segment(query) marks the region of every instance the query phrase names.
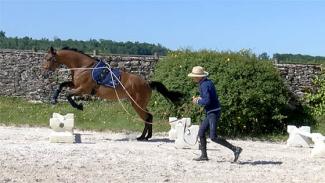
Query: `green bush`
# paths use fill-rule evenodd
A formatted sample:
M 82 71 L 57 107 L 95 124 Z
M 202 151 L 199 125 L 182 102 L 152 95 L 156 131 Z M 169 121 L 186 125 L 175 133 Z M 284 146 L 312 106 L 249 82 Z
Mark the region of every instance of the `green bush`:
M 322 117 L 322 115 L 324 119 L 325 113 L 325 73 L 324 73 L 318 77 L 315 78 L 314 83 L 317 87 L 318 85 L 318 90 L 314 93 L 308 93 L 306 96 L 306 100 L 308 104 L 309 107 L 311 108 L 312 114 L 318 117 Z
M 249 51 L 245 50 L 238 52 L 226 52 L 204 51 L 194 52 L 187 50 L 183 50 L 168 53 L 170 54 L 156 65 L 155 73 L 152 80 L 160 81 L 166 85 L 169 89 L 181 91 L 186 94 L 184 103 L 180 106 L 174 106 L 159 95 L 154 93 L 151 104 L 151 110 L 157 115 L 163 118 L 171 116 L 184 117 L 191 117 L 193 122 L 197 123 L 201 121 L 205 114 L 202 107 L 196 106 L 191 103 L 191 98 L 198 95 L 198 86 L 186 75 L 191 71 L 192 67 L 198 65 L 202 66 L 210 73 L 209 78 L 215 83 L 220 101 L 222 106 L 222 116 L 218 126 L 218 133 L 229 136 L 246 135 L 259 135 L 267 133 L 277 133 L 284 132 L 288 123 L 290 122 L 290 116 L 286 116 L 286 108 L 289 102 L 290 96 L 278 72 L 270 62 L 260 60 L 253 54 Z

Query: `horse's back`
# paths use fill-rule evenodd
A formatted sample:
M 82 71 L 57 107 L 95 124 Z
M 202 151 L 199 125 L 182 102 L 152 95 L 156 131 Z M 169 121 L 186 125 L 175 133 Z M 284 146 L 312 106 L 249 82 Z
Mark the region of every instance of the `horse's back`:
M 140 76 L 136 74 L 131 73 L 123 71 L 121 71 L 121 79 L 123 84 L 124 82 L 125 87 L 128 86 L 132 86 L 133 88 L 136 87 L 146 88 L 150 88 L 148 81 L 143 78 Z

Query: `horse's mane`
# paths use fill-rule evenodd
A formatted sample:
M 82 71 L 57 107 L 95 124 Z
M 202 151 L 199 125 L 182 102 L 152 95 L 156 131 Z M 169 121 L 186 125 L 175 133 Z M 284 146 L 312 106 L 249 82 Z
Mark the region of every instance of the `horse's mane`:
M 90 55 L 86 54 L 82 51 L 79 50 L 75 48 L 65 47 L 64 47 L 60 50 L 68 50 L 77 52 L 87 56 L 91 58 L 92 58 Z

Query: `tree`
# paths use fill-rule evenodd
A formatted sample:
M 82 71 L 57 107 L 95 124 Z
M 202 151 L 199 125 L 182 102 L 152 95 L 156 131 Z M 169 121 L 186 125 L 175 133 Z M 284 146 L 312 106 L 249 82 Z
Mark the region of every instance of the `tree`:
M 99 39 L 99 42 L 95 39 L 91 39 L 87 41 L 79 40 L 74 40 L 70 39 L 66 40 L 62 40 L 55 36 L 53 41 L 43 38 L 41 40 L 37 40 L 30 38 L 26 36 L 23 38 L 18 38 L 6 37 L 4 31 L 0 31 L 0 48 L 9 49 L 45 50 L 52 46 L 58 49 L 68 46 L 69 47 L 78 49 L 87 53 L 93 53 L 93 50 L 98 50 L 104 54 L 127 54 L 148 55 L 152 55 L 157 52 L 161 55 L 166 55 L 169 50 L 159 44 L 158 45 L 154 44 L 134 42 L 129 41 L 127 42 L 118 42 L 110 40 Z
M 273 55 L 273 59 L 278 61 L 278 63 L 287 63 L 304 64 L 324 64 L 325 62 L 325 57 L 317 56 L 316 57 L 308 55 L 294 54 L 281 54 L 277 53 Z
M 258 59 L 261 60 L 270 60 L 270 58 L 266 52 L 264 52 L 258 56 Z
M 5 32 L 1 30 L 0 33 L 0 39 L 5 38 L 6 38 L 5 33 Z

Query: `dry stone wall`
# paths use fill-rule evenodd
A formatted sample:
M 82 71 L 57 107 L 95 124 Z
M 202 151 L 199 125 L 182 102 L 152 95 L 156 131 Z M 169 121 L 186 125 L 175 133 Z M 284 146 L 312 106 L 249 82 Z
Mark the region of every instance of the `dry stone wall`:
M 57 71 L 51 74 L 49 78 L 44 78 L 43 75 L 41 66 L 45 52 L 38 52 L 15 50 L 0 50 L 0 95 L 7 96 L 17 96 L 26 98 L 32 100 L 36 100 L 49 101 L 53 91 L 57 88 L 59 83 L 68 80 L 70 76 L 69 71 Z M 127 71 L 141 76 L 146 79 L 152 74 L 155 65 L 159 58 L 156 56 L 129 56 L 115 55 L 103 56 L 99 55 L 94 57 L 96 58 L 105 60 L 113 67 L 124 67 Z
M 288 87 L 290 91 L 294 93 L 295 95 L 299 97 L 303 97 L 305 92 L 315 91 L 317 89 L 316 88 L 313 84 L 313 80 L 316 76 L 321 74 L 321 66 L 319 65 L 311 65 L 291 64 L 276 64 L 275 66 L 277 67 L 281 75 Z
M 26 98 L 32 100 L 36 100 L 49 101 L 50 97 L 58 85 L 60 83 L 69 79 L 69 71 L 61 72 L 55 72 L 48 78 L 44 78 L 42 75 L 41 63 L 43 62 L 44 52 L 38 52 L 15 50 L 0 50 L 0 95 L 7 96 L 17 96 Z M 302 97 L 304 92 L 315 89 L 312 82 L 316 75 L 321 74 L 321 67 L 318 65 L 303 65 L 281 64 L 274 65 L 279 69 L 281 75 L 287 84 L 290 90 L 299 97 Z M 125 56 L 117 55 L 101 56 L 99 55 L 95 58 L 104 59 L 113 67 L 123 67 L 128 71 L 140 75 L 147 80 L 153 72 L 155 64 L 158 62 L 159 58 L 156 56 Z

